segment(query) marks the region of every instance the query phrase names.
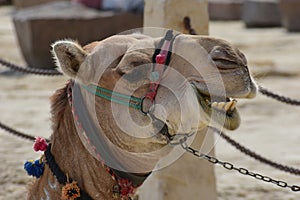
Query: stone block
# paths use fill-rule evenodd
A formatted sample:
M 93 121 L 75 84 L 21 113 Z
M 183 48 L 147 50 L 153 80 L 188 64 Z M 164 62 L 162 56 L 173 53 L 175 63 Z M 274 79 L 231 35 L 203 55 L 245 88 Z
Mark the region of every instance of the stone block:
M 209 0 L 208 9 L 210 20 L 219 20 L 223 21 L 234 20 L 241 20 L 242 16 L 243 4 L 244 0 Z
M 64 1 L 62 0 L 13 0 L 13 5 L 14 5 L 16 9 L 26 8 L 27 7 L 34 6 L 47 3 L 57 1 Z
M 208 34 L 208 17 L 207 4 L 207 0 L 165 0 L 159 1 L 149 0 L 145 0 L 144 15 L 144 27 L 156 27 L 171 28 L 177 31 L 184 33 L 189 33 L 184 27 L 183 19 L 187 16 L 191 19 L 191 25 L 193 29 L 195 29 L 196 33 L 206 35 Z
M 247 28 L 248 27 L 270 27 L 281 26 L 281 15 L 279 10 L 278 1 L 276 0 L 245 0 L 243 8 L 243 20 Z
M 84 45 L 90 42 L 102 39 L 129 29 L 137 28 L 142 26 L 142 15 L 127 13 L 118 13 L 110 11 L 99 11 L 85 7 L 79 4 L 69 2 L 56 2 L 19 10 L 14 14 L 13 19 L 18 40 L 23 55 L 29 66 L 37 68 L 49 68 L 53 67 L 52 56 L 50 52 L 50 45 L 55 41 L 68 38 L 76 40 L 81 44 Z
M 289 31 L 291 32 L 300 31 L 300 0 L 280 0 L 279 2 L 279 6 L 282 18 L 282 23 L 285 28 Z

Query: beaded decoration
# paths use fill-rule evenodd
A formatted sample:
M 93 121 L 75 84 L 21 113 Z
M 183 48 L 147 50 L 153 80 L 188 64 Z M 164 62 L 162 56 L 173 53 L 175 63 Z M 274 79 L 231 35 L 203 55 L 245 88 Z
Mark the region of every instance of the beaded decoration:
M 26 161 L 24 165 L 24 169 L 26 170 L 28 175 L 38 178 L 43 174 L 45 162 L 44 164 L 44 156 L 41 156 L 41 158 L 37 160 L 30 160 Z M 35 142 L 33 146 L 34 151 L 44 151 L 47 149 L 48 145 L 45 138 L 37 137 L 36 138 Z

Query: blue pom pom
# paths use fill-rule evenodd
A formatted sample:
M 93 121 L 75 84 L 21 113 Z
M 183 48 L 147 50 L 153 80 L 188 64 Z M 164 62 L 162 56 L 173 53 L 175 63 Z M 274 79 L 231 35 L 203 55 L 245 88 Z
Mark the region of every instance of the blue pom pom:
M 28 175 L 38 178 L 43 174 L 44 168 L 44 162 L 40 162 L 40 160 L 32 161 L 34 160 L 31 160 L 27 161 L 24 165 L 24 169 L 27 171 Z

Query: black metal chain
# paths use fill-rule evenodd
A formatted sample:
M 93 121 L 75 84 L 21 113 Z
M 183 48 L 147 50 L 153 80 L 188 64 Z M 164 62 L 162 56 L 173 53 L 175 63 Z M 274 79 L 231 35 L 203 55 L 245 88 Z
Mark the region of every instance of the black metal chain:
M 288 172 L 295 175 L 300 175 L 300 170 L 296 168 L 277 163 L 262 156 L 254 152 L 246 147 L 235 141 L 231 138 L 225 134 L 225 133 L 214 127 L 208 127 L 217 133 L 230 144 L 243 153 L 261 162 L 270 166 L 278 169 L 282 171 Z M 23 138 L 27 140 L 34 141 L 36 137 L 25 133 L 23 133 L 8 126 L 0 122 L 0 128 L 18 137 Z M 181 138 L 187 139 L 187 138 L 192 136 L 194 134 L 178 134 L 174 139 L 170 141 L 170 144 L 174 146 L 175 145 L 181 144 L 182 140 Z M 46 139 L 48 143 L 51 140 L 47 139 Z
M 214 127 L 208 127 L 211 129 L 216 133 L 219 135 L 226 141 L 240 151 L 246 155 L 255 159 L 274 168 L 296 175 L 300 176 L 300 169 L 299 169 L 281 164 L 266 158 L 258 154 L 244 146 L 234 140 L 227 135 L 222 131 Z
M 292 105 L 296 106 L 300 106 L 300 100 L 290 99 L 292 98 L 281 96 L 283 95 L 276 94 L 266 89 L 261 86 L 259 86 L 259 92 L 264 95 L 274 99 L 281 102 Z
M 234 170 L 240 173 L 241 174 L 250 176 L 262 181 L 272 183 L 280 187 L 285 188 L 289 188 L 293 191 L 295 192 L 299 192 L 300 190 L 300 186 L 294 185 L 290 185 L 286 182 L 273 179 L 267 176 L 252 172 L 245 168 L 239 168 L 235 167 L 232 163 L 222 161 L 212 156 L 205 154 L 201 153 L 201 152 L 190 147 L 188 145 L 186 142 L 188 137 L 192 136 L 190 135 L 181 135 L 182 137 L 175 142 L 171 143 L 171 145 L 179 145 L 189 153 L 190 153 L 199 158 L 203 158 L 208 161 L 214 164 L 223 166 L 225 169 L 230 170 Z M 35 137 L 18 131 L 11 128 L 7 126 L 0 122 L 0 128 L 1 128 L 16 136 L 32 141 L 34 141 Z M 214 128 L 212 129 L 215 130 L 219 131 L 219 130 L 212 127 L 208 127 L 210 128 Z M 292 174 L 294 172 L 288 171 Z M 47 139 L 47 142 L 49 142 L 49 139 Z M 242 147 L 243 148 L 247 149 L 248 148 Z M 283 171 L 287 171 L 289 170 L 285 170 Z M 250 151 L 251 153 L 251 150 L 247 150 Z
M 22 67 L 11 63 L 0 58 L 0 64 L 12 70 L 24 73 L 31 74 L 39 75 L 50 76 L 55 76 L 62 75 L 62 73 L 54 69 L 53 70 L 49 69 L 43 69 L 27 67 Z
M 27 134 L 21 132 L 10 127 L 6 125 L 1 122 L 0 123 L 0 128 L 6 131 L 11 134 L 24 139 L 31 141 L 35 141 L 35 136 L 34 136 Z M 45 140 L 48 142 L 51 140 L 47 139 Z
M 187 139 L 186 136 L 181 139 L 180 140 L 180 144 L 183 149 L 187 152 L 195 156 L 195 157 L 202 158 L 208 161 L 213 164 L 222 166 L 226 169 L 229 170 L 233 170 L 243 175 L 252 177 L 265 182 L 271 183 L 283 188 L 288 188 L 292 191 L 295 192 L 299 192 L 300 190 L 300 186 L 294 185 L 289 185 L 287 182 L 274 179 L 264 175 L 250 171 L 250 170 L 243 168 L 234 166 L 234 164 L 227 162 L 222 161 L 212 156 L 202 153 L 198 150 L 195 149 L 191 147 L 186 143 Z

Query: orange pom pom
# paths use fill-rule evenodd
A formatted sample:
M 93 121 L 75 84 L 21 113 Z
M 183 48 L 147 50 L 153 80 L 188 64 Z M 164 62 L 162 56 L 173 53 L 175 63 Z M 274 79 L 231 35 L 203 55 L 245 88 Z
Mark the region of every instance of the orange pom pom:
M 75 200 L 75 199 L 80 197 L 80 189 L 77 184 L 78 183 L 74 181 L 71 183 L 67 183 L 62 189 L 62 200 Z

